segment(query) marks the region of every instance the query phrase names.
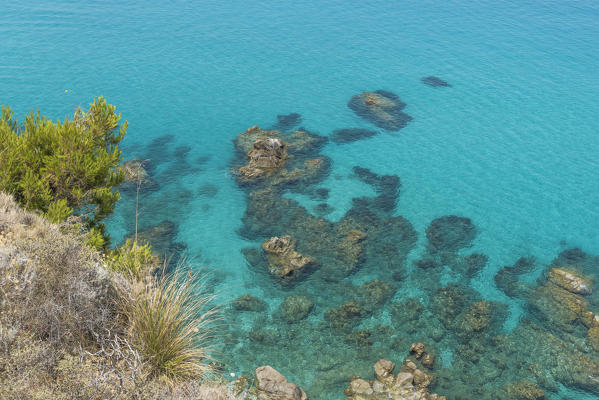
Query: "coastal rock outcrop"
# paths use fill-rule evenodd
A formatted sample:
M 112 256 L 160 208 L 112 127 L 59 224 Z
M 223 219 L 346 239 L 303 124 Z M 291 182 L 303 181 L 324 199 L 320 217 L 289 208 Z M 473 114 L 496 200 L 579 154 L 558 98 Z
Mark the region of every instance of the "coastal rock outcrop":
M 407 105 L 401 101 L 398 96 L 393 93 L 382 90 L 378 90 L 374 92 L 366 92 L 353 96 L 348 103 L 348 107 L 354 111 L 359 116 L 386 130 L 395 131 L 402 129 L 412 120 L 412 117 L 402 111 Z
M 282 283 L 290 283 L 306 273 L 316 265 L 316 260 L 311 257 L 302 255 L 295 250 L 295 241 L 289 236 L 284 236 L 280 237 L 273 237 L 264 242 L 261 247 L 267 256 L 270 273 L 280 279 Z
M 297 385 L 287 381 L 287 379 L 279 372 L 270 366 L 261 366 L 255 370 L 258 398 L 260 400 L 307 400 L 307 396 L 303 390 Z
M 548 274 L 548 279 L 558 286 L 574 294 L 589 295 L 592 293 L 592 281 L 590 278 L 582 276 L 571 271 L 561 268 L 552 268 Z
M 259 177 L 265 174 L 271 173 L 280 168 L 285 162 L 288 157 L 285 143 L 280 138 L 266 138 L 256 140 L 253 144 L 253 148 L 247 154 L 249 160 L 247 164 L 238 170 L 244 178 L 251 179 Z

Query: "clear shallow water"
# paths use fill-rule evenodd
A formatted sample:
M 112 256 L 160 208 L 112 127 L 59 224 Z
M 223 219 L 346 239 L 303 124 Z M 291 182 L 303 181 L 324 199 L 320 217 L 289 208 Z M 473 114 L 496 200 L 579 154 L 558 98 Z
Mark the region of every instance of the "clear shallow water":
M 19 116 L 36 107 L 52 118 L 61 118 L 102 94 L 129 120 L 129 134 L 122 148 L 127 156 L 149 158 L 157 162 L 155 177 L 161 189 L 142 197 L 142 225 L 149 226 L 168 219 L 177 225 L 176 241 L 186 244 L 188 253 L 214 272 L 224 302 L 248 292 L 265 298 L 274 312 L 288 290 L 279 289 L 267 276 L 249 268 L 240 249 L 259 244 L 239 236 L 247 200 L 229 171 L 234 154 L 232 139 L 251 125 L 274 126 L 277 114 L 301 113 L 304 128 L 328 137 L 337 128 L 359 127 L 381 131 L 376 137 L 343 145 L 329 143 L 320 152 L 332 159 L 331 173 L 317 186 L 329 188 L 330 220 L 338 221 L 350 207 L 353 197 L 373 195 L 373 189 L 353 176 L 351 169 L 357 164 L 379 174 L 399 175 L 402 186 L 396 212 L 412 223 L 419 241 L 407 259 L 418 260 L 426 244 L 425 229 L 435 217 L 452 214 L 470 217 L 479 232 L 468 253 L 481 252 L 490 257 L 486 268 L 469 283 L 486 299 L 501 301 L 510 307 L 505 329 L 513 329 L 527 309 L 522 301 L 513 301 L 496 288 L 493 278 L 498 270 L 523 256 L 536 256 L 538 267 L 530 273 L 531 283 L 560 251 L 577 246 L 590 254 L 599 254 L 599 158 L 599 81 L 598 77 L 599 7 L 593 2 L 456 2 L 422 1 L 391 5 L 387 2 L 332 2 L 316 7 L 310 2 L 231 2 L 227 4 L 193 4 L 177 1 L 166 4 L 143 2 L 88 4 L 77 2 L 35 2 L 1 5 L 0 91 Z M 289 349 L 254 345 L 246 338 L 236 344 L 239 354 L 261 353 L 254 360 L 227 350 L 227 367 L 240 372 L 267 361 L 299 384 L 312 385 L 318 351 L 297 350 L 290 358 L 304 357 L 307 361 L 299 364 L 286 360 Z M 346 105 L 351 96 L 366 90 L 386 89 L 399 95 L 414 120 L 399 132 L 386 132 L 355 115 Z M 116 242 L 132 229 L 131 196 L 126 196 L 108 225 Z M 426 294 L 409 274 L 399 285 L 394 299 Z M 450 82 L 452 88 L 432 88 L 421 83 L 421 76 L 435 75 Z M 376 269 L 366 268 L 346 280 L 359 284 L 377 277 Z M 238 336 L 252 328 L 256 315 L 238 315 Z M 302 194 L 286 193 L 309 209 L 319 203 Z M 168 134 L 175 136 L 171 143 L 147 148 L 149 142 Z M 178 146 L 190 146 L 185 162 L 178 162 L 173 153 Z M 369 371 L 371 360 L 355 359 L 353 371 Z M 209 184 L 219 188 L 213 197 L 198 194 L 199 187 Z M 390 320 L 387 308 L 372 318 L 371 326 Z M 406 348 L 379 355 L 399 362 Z M 310 319 L 322 320 L 323 305 L 319 303 Z M 288 329 L 275 320 L 266 321 L 278 330 Z M 309 291 L 310 280 L 295 291 Z

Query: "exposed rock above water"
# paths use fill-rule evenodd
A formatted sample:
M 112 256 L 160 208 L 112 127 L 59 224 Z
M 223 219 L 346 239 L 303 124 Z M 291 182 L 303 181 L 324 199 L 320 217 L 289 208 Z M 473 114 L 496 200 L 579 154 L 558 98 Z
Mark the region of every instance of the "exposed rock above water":
M 381 359 L 374 366 L 376 380 L 368 381 L 358 377 L 352 379 L 349 386 L 345 391 L 348 400 L 445 400 L 446 396 L 441 396 L 429 393 L 428 387 L 435 377 L 426 371 L 426 369 L 420 369 L 414 361 L 406 359 L 397 375 L 392 374 L 396 366 L 390 361 Z
M 330 166 L 330 160 L 326 157 L 318 156 L 319 149 L 327 141 L 326 137 L 315 135 L 302 130 L 286 133 L 276 130 L 264 130 L 254 126 L 239 134 L 235 140 L 235 145 L 239 155 L 237 164 L 246 163 L 245 165 L 232 168 L 233 173 L 237 176 L 240 183 L 253 185 L 260 184 L 267 187 L 288 186 L 293 184 L 314 182 L 327 173 Z
M 263 366 L 256 369 L 255 374 L 258 393 L 258 400 L 307 400 L 307 396 L 300 387 L 290 382 L 281 374 L 273 368 L 269 366 Z
M 592 281 L 590 278 L 581 276 L 571 271 L 559 268 L 554 268 L 549 271 L 548 277 L 550 281 L 564 289 L 574 294 L 589 295 L 592 293 Z
M 386 130 L 395 131 L 402 129 L 412 120 L 412 117 L 402 111 L 407 105 L 401 101 L 398 96 L 390 92 L 382 90 L 378 90 L 374 92 L 366 92 L 353 96 L 348 103 L 348 107 L 354 111 L 359 116 Z
M 262 243 L 262 249 L 266 252 L 270 271 L 274 276 L 280 279 L 282 283 L 289 283 L 297 279 L 302 275 L 306 273 L 316 265 L 316 260 L 311 257 L 303 256 L 295 250 L 295 243 L 290 236 L 285 236 L 281 237 L 273 237 Z
M 244 178 L 249 179 L 260 177 L 262 175 L 272 173 L 283 165 L 288 157 L 285 143 L 281 140 L 277 138 L 267 138 L 256 140 L 253 145 L 253 149 L 248 152 L 249 161 L 247 165 L 238 169 Z

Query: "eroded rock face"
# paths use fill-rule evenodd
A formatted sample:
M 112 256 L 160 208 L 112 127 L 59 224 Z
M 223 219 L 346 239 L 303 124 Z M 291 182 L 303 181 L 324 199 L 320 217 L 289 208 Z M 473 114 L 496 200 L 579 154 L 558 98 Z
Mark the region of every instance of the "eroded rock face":
M 406 104 L 400 101 L 398 96 L 390 92 L 381 90 L 373 92 L 366 92 L 353 96 L 348 103 L 348 107 L 354 111 L 359 116 L 386 130 L 394 131 L 399 130 L 406 126 L 413 118 L 402 111 L 405 108 Z
M 561 268 L 554 268 L 549 271 L 548 276 L 549 280 L 558 286 L 574 294 L 589 295 L 592 293 L 592 281 L 590 278 L 582 276 L 571 271 Z
M 247 154 L 249 161 L 246 166 L 240 168 L 239 170 L 242 176 L 247 179 L 251 179 L 259 177 L 265 174 L 272 173 L 283 165 L 288 157 L 285 143 L 280 138 L 265 138 L 254 141 L 253 148 Z
M 316 260 L 310 257 L 304 256 L 299 253 L 295 250 L 295 243 L 290 236 L 284 236 L 282 237 L 273 237 L 262 243 L 262 248 L 267 255 L 268 263 L 271 274 L 278 278 L 284 283 L 288 283 L 295 280 L 315 266 Z
M 236 175 L 240 184 L 246 185 L 264 185 L 268 187 L 285 186 L 296 184 L 308 184 L 316 181 L 327 173 L 330 166 L 330 160 L 326 157 L 317 155 L 320 149 L 329 139 L 302 130 L 285 133 L 278 130 L 264 130 L 254 126 L 239 134 L 235 140 L 235 145 L 238 155 L 237 167 L 232 168 L 232 172 Z
M 299 386 L 287 381 L 285 377 L 273 368 L 269 366 L 264 366 L 257 368 L 255 372 L 258 392 L 258 399 L 263 400 L 306 400 L 307 396 Z

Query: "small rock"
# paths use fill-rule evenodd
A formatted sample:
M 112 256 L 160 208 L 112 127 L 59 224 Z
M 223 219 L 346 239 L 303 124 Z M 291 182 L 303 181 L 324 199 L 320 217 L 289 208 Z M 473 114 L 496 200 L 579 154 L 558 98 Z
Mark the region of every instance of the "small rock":
M 425 351 L 425 346 L 423 343 L 419 342 L 420 343 L 412 344 L 412 345 L 410 349 L 410 353 L 415 353 L 416 358 L 418 359 L 422 356 Z
M 394 367 L 395 369 L 395 364 L 388 360 L 380 359 L 374 366 L 375 375 L 377 379 L 384 382 L 388 380 L 391 375 L 392 378 L 392 374 Z

